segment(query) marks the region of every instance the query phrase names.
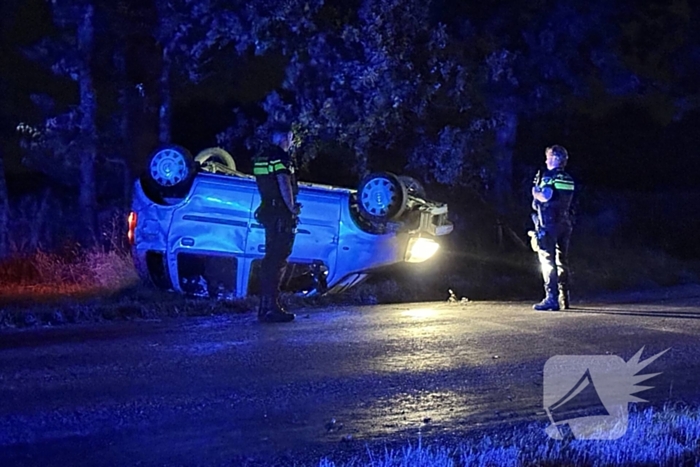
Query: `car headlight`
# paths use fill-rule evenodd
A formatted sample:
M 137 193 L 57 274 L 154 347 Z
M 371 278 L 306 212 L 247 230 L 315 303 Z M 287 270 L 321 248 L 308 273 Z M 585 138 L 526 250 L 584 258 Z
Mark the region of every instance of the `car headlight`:
M 428 238 L 411 238 L 408 243 L 405 256 L 405 262 L 418 263 L 423 262 L 432 257 L 437 252 L 439 245 L 436 241 Z

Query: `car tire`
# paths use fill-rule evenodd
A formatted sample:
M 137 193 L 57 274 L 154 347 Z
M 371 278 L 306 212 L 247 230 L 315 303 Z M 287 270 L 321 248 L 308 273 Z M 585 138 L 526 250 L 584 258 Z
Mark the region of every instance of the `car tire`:
M 397 219 L 402 215 L 406 208 L 406 204 L 408 195 L 405 184 L 394 174 L 387 172 L 380 172 L 370 174 L 363 179 L 358 187 L 357 196 L 358 207 L 361 214 L 366 220 L 384 222 Z
M 153 151 L 148 160 L 147 168 L 144 178 L 149 190 L 161 198 L 177 198 L 184 197 L 189 190 L 196 174 L 196 168 L 193 157 L 188 150 L 180 146 L 172 145 L 164 145 Z
M 236 171 L 236 165 L 232 156 L 224 149 L 217 147 L 211 147 L 203 150 L 195 156 L 195 162 L 201 166 L 205 166 L 207 162 L 212 160 L 216 161 L 217 160 L 225 165 L 229 169 L 232 171 Z

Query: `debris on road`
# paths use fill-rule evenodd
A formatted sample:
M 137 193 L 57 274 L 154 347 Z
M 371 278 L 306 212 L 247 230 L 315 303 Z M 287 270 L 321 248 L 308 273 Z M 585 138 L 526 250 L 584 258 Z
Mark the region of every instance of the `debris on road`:
M 448 289 L 448 297 L 447 302 L 450 303 L 454 303 L 465 304 L 469 303 L 469 299 L 467 297 L 463 297 L 459 299 L 452 289 Z
M 447 301 L 450 303 L 455 303 L 458 301 L 457 298 L 452 289 L 448 289 L 449 296 Z
M 336 419 L 334 418 L 325 424 L 325 429 L 329 432 L 331 433 L 339 431 L 345 426 L 341 423 L 337 423 Z

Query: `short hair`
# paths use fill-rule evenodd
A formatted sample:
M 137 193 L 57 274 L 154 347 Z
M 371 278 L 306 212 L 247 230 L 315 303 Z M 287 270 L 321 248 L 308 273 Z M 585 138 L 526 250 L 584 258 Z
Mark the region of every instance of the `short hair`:
M 291 125 L 283 121 L 274 121 L 270 128 L 271 136 L 271 140 L 273 144 L 278 145 L 285 141 L 289 132 L 292 131 Z
M 551 150 L 554 157 L 555 157 L 559 160 L 561 165 L 564 166 L 568 163 L 568 152 L 563 146 L 559 145 L 553 145 L 546 149 Z

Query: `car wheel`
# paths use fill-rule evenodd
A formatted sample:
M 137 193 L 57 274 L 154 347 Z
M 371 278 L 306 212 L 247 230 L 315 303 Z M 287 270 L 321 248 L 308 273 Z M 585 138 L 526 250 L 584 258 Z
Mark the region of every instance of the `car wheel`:
M 358 205 L 361 215 L 369 220 L 376 221 L 387 221 L 397 219 L 404 211 L 406 207 L 407 196 L 406 187 L 399 179 L 396 175 L 386 172 L 380 172 L 371 174 L 364 178 L 360 184 L 358 190 Z
M 412 177 L 403 175 L 397 177 L 404 185 L 406 187 L 406 191 L 409 195 L 424 199 L 426 199 L 426 194 L 425 190 L 423 186 L 419 181 Z
M 153 152 L 148 161 L 146 177 L 150 185 L 158 191 L 158 193 L 164 197 L 175 197 L 184 196 L 189 189 L 196 173 L 194 161 L 190 153 L 186 149 L 179 146 L 172 145 L 168 145 L 159 148 Z
M 234 159 L 228 152 L 221 148 L 217 147 L 204 149 L 195 156 L 195 162 L 199 164 L 201 167 L 205 168 L 208 162 L 218 162 L 224 165 L 232 171 L 236 171 L 236 165 Z

